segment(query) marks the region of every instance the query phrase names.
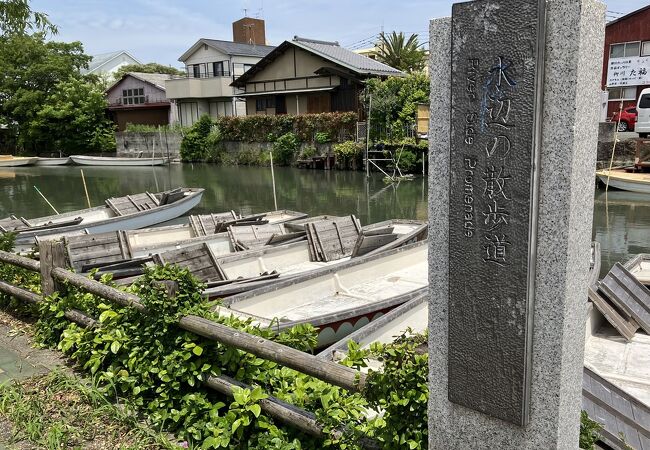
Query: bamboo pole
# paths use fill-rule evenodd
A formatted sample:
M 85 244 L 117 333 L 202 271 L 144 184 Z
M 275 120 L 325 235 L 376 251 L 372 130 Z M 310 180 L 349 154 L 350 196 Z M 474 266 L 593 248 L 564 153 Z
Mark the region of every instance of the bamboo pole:
M 57 215 L 60 214 L 56 209 L 49 201 L 39 189 L 34 185 L 34 188 L 37 192 L 45 201 L 50 207 Z
M 277 212 L 278 208 L 276 193 L 276 189 L 274 173 L 273 159 L 272 152 L 269 152 L 270 158 L 271 173 L 272 177 L 273 190 L 273 194 L 275 210 L 276 210 Z
M 86 183 L 84 174 L 83 169 L 80 169 L 81 176 L 84 189 L 88 206 L 88 208 L 92 208 Z

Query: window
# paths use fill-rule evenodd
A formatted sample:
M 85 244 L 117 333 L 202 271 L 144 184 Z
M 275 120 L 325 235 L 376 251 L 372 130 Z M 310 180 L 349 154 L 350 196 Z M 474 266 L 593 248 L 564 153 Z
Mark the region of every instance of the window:
M 639 108 L 641 108 L 645 109 L 650 108 L 650 94 L 643 94 L 645 95 L 641 96 L 639 103 Z
M 614 44 L 610 46 L 610 58 L 628 57 L 632 57 L 639 56 L 640 52 L 640 42 L 627 42 L 629 43 Z
M 608 91 L 609 99 L 610 101 L 625 100 L 636 100 L 636 95 L 637 89 L 634 85 L 633 87 L 626 87 L 610 88 Z
M 200 73 L 200 65 L 197 64 L 192 66 L 193 70 L 193 77 L 196 78 L 200 78 L 201 74 Z
M 245 64 L 244 63 L 243 68 L 244 73 L 248 71 L 249 69 L 253 67 L 253 64 Z
M 213 72 L 213 76 L 217 77 L 218 76 L 223 76 L 225 75 L 224 70 L 224 63 L 225 62 L 222 61 L 218 62 L 213 62 L 212 65 Z
M 122 98 L 122 105 L 145 104 L 144 88 L 137 88 L 135 89 L 125 89 L 121 92 L 123 93 Z
M 641 52 L 641 56 L 650 56 L 650 41 L 647 41 L 642 43 Z
M 256 111 L 266 111 L 266 109 L 272 109 L 276 107 L 275 104 L 275 99 L 272 97 L 261 97 L 263 98 L 258 98 L 256 101 Z

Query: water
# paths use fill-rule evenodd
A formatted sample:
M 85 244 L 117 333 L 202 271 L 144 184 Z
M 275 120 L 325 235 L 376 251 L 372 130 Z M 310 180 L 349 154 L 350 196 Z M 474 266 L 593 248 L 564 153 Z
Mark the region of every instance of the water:
M 427 182 L 421 177 L 395 185 L 385 185 L 378 174 L 374 174 L 367 183 L 364 172 L 324 171 L 276 168 L 275 173 L 278 208 L 304 212 L 311 215 L 326 214 L 337 215 L 354 214 L 365 224 L 396 218 L 427 219 Z M 84 173 L 93 206 L 99 205 L 105 198 L 146 191 L 155 192 L 180 186 L 203 187 L 206 191 L 199 206 L 192 213 L 203 213 L 233 210 L 244 215 L 274 209 L 271 175 L 269 168 L 245 167 L 226 167 L 184 164 L 152 168 L 116 168 L 84 167 Z M 60 212 L 86 208 L 86 202 L 79 166 L 52 167 L 0 168 L 0 218 L 13 213 L 27 218 L 52 214 L 50 208 L 34 189 L 36 185 Z M 634 254 L 650 251 L 650 196 L 613 190 L 606 195 L 600 188 L 595 195 L 593 236 L 602 246 L 602 271 L 606 272 L 616 261 L 624 261 Z

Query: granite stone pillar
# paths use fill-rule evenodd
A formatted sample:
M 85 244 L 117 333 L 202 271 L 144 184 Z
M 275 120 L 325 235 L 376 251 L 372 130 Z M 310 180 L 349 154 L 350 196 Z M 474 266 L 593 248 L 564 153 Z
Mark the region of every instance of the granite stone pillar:
M 578 447 L 587 287 L 593 207 L 594 177 L 600 96 L 599 82 L 602 68 L 602 50 L 604 43 L 605 6 L 596 0 L 548 0 L 546 10 L 546 34 L 537 237 L 535 261 L 536 268 L 532 331 L 532 368 L 529 422 L 523 427 L 484 414 L 449 401 L 448 376 L 449 226 L 451 68 L 451 18 L 431 20 L 430 36 L 431 116 L 429 138 L 430 146 L 429 177 L 429 278 L 431 294 L 429 309 L 429 362 L 430 366 L 429 449 L 538 449 L 542 448 L 573 449 Z

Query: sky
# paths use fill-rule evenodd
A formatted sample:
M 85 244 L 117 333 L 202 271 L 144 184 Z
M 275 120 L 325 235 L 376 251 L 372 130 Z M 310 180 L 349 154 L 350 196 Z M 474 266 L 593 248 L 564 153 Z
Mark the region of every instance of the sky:
M 316 39 L 336 41 L 348 48 L 370 47 L 377 34 L 384 30 L 389 33 L 394 30 L 420 34 L 421 42 L 426 40 L 429 19 L 451 15 L 452 0 L 227 0 L 31 0 L 33 10 L 47 13 L 51 21 L 59 27 L 59 33 L 54 39 L 64 41 L 81 41 L 87 53 L 92 55 L 120 50 L 126 50 L 142 63 L 155 62 L 176 67 L 183 66 L 177 59 L 200 38 L 232 40 L 232 22 L 244 16 L 245 9 L 248 16 L 263 18 L 266 23 L 266 37 L 269 44 L 276 45 L 296 35 Z M 606 0 L 609 20 L 647 5 L 649 0 Z

